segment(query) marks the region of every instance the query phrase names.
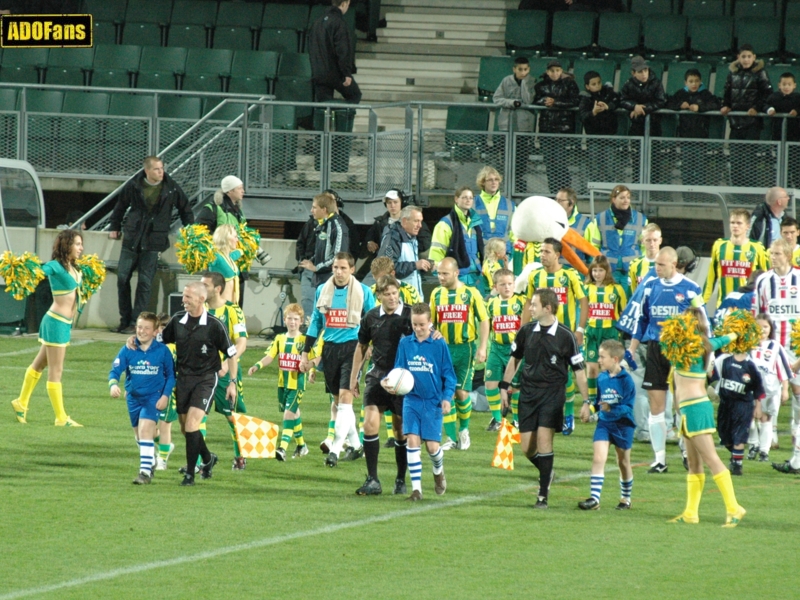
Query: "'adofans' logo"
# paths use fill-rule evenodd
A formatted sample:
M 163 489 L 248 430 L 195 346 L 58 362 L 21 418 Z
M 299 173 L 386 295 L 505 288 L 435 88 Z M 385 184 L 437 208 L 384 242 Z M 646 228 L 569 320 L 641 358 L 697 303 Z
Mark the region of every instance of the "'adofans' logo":
M 26 48 L 73 47 L 77 48 L 92 47 L 92 15 L 2 15 L 0 45 L 4 48 Z

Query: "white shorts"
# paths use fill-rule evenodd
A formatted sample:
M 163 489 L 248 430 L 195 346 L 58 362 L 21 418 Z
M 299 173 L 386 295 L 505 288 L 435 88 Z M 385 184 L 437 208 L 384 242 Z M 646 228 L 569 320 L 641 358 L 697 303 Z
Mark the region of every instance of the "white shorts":
M 781 394 L 780 389 L 775 393 L 767 393 L 761 401 L 761 405 L 762 413 L 770 416 L 777 415 L 780 407 L 781 399 Z
M 790 365 L 792 365 L 796 362 L 798 358 L 792 350 L 785 346 L 785 350 L 788 356 L 790 361 Z M 793 378 L 789 380 L 791 385 L 800 386 L 800 373 L 797 373 Z

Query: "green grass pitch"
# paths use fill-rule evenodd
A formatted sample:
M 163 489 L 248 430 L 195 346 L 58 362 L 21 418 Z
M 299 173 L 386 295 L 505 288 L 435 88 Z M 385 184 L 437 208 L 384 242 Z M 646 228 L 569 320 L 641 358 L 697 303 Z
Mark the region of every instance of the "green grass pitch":
M 717 598 L 748 593 L 760 598 L 786 598 L 795 593 L 791 572 L 799 529 L 796 509 L 800 478 L 774 473 L 768 464 L 747 461 L 743 478 L 734 478 L 738 500 L 749 512 L 736 530 L 721 529 L 726 510 L 709 474 L 698 525 L 668 525 L 665 520 L 683 511 L 686 479 L 676 446 L 668 446 L 669 474 L 647 475 L 642 465 L 651 460 L 649 444 L 636 444 L 632 511 L 614 511 L 619 492 L 618 471 L 609 464 L 600 512 L 579 512 L 577 502 L 588 496 L 592 425 L 579 424 L 573 437 L 555 439 L 555 480 L 548 511 L 535 511 L 536 469 L 518 455 L 513 473 L 489 468 L 496 435 L 484 431 L 490 416 L 473 412 L 471 449 L 446 453 L 447 494 L 435 497 L 429 459 L 423 455 L 423 502 L 412 505 L 391 492 L 394 475 L 394 451 L 382 449 L 379 463 L 384 495 L 365 498 L 353 494 L 366 475 L 363 460 L 326 469 L 318 445 L 327 429 L 329 403 L 319 382 L 306 393 L 302 407 L 309 456 L 285 462 L 250 460 L 244 473 L 230 471 L 232 452 L 228 428 L 219 414 L 209 418 L 209 448 L 221 457 L 212 479 L 187 489 L 178 486 L 185 447 L 176 425 L 176 449 L 167 472 L 158 472 L 152 486 L 132 486 L 139 460 L 124 402 L 108 397 L 107 374 L 118 345 L 100 341 L 68 348 L 63 389 L 67 412 L 85 428 L 55 429 L 43 379 L 32 395 L 27 425 L 16 424 L 9 402 L 18 395 L 23 373 L 38 346 L 34 339 L 0 338 L 0 499 L 0 598 L 369 598 L 608 597 Z M 248 413 L 279 423 L 274 367 L 244 379 Z M 781 417 L 781 449 L 772 452 L 772 460 L 781 461 L 789 457 L 788 407 Z M 262 349 L 250 349 L 243 360 L 248 367 L 261 355 Z

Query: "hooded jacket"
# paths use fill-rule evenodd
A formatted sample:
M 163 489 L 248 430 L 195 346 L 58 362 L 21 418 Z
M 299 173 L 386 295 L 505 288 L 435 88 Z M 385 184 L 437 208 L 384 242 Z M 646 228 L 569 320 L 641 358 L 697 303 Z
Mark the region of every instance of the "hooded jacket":
M 574 111 L 556 109 L 569 109 L 578 107 L 580 92 L 573 76 L 568 73 L 563 73 L 559 80 L 553 81 L 546 73 L 535 85 L 535 104 L 545 106 L 545 99 L 549 97 L 554 99 L 554 103 L 548 110 L 540 111 L 539 124 L 539 131 L 543 133 L 575 133 L 575 121 L 576 115 Z
M 721 104 L 720 99 L 707 90 L 703 83 L 696 92 L 691 92 L 685 87 L 675 93 L 667 102 L 667 108 L 674 110 L 681 110 L 681 106 L 685 101 L 690 105 L 698 105 L 698 113 L 720 110 Z M 677 133 L 680 138 L 709 138 L 709 124 L 710 118 L 697 115 L 681 114 L 679 118 Z
M 766 109 L 766 101 L 772 91 L 768 76 L 764 69 L 765 65 L 764 61 L 759 59 L 755 61 L 752 67 L 745 69 L 739 64 L 738 60 L 733 62 L 729 65 L 729 71 L 726 78 L 723 96 L 723 106 L 729 107 L 734 111 L 741 111 L 745 112 L 752 108 L 763 113 Z M 734 116 L 730 118 L 731 127 L 741 129 L 754 125 L 759 121 L 758 117 L 744 116 Z
M 312 78 L 314 82 L 332 87 L 341 84 L 347 77 L 351 77 L 356 72 L 355 63 L 355 48 L 350 36 L 350 31 L 339 8 L 331 6 L 319 19 L 313 23 L 308 33 L 307 44 L 312 73 Z
M 646 82 L 641 82 L 633 76 L 626 81 L 620 92 L 620 106 L 630 113 L 638 103 L 643 105 L 646 115 L 650 115 L 656 111 L 666 106 L 666 95 L 660 79 L 651 68 Z M 630 135 L 643 135 L 645 118 L 639 117 L 631 121 Z M 650 118 L 650 131 L 652 136 L 659 136 L 661 132 L 660 116 L 653 114 Z
M 213 201 L 205 203 L 198 213 L 196 220 L 196 224 L 208 227 L 210 233 L 213 234 L 218 226 L 224 224 L 231 224 L 235 226 L 241 223 L 246 224 L 246 219 L 242 211 L 240 206 L 234 204 L 232 200 L 224 193 L 220 190 L 216 190 Z

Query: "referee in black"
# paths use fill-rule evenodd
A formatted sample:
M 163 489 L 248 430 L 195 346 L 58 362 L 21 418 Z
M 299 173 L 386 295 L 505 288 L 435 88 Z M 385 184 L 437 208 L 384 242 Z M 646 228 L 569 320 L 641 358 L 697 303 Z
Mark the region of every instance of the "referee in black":
M 235 345 L 231 343 L 225 327 L 221 321 L 207 312 L 204 304 L 207 294 L 206 286 L 201 282 L 192 282 L 186 286 L 183 292 L 183 304 L 186 310 L 174 314 L 161 334 L 163 343 L 175 343 L 177 358 L 176 408 L 186 443 L 187 467 L 181 486 L 194 486 L 194 468 L 199 455 L 202 459 L 201 479 L 209 479 L 212 475 L 212 470 L 217 461 L 217 455 L 209 452 L 199 428 L 202 420 L 207 414 L 214 395 L 222 365 L 219 353 L 228 357 L 226 361 L 231 378 L 226 391 L 226 397 L 231 403 L 235 402 L 237 392 L 235 375 L 239 371 Z
M 572 368 L 578 388 L 585 402 L 589 398 L 583 356 L 572 332 L 556 320 L 559 304 L 558 297 L 552 289 L 537 289 L 531 300 L 530 309 L 533 321 L 521 328 L 512 347 L 511 358 L 499 385 L 504 407 L 508 406 L 508 389 L 522 358 L 525 362 L 521 375 L 519 406 L 519 426 L 521 446 L 526 456 L 539 470 L 539 490 L 535 509 L 548 509 L 548 495 L 553 476 L 553 440 L 555 431 L 561 431 L 568 379 L 568 369 Z
M 388 275 L 379 278 L 376 284 L 375 293 L 380 305 L 368 311 L 361 320 L 350 378 L 350 388 L 355 398 L 359 396 L 359 375 L 372 343 L 371 366 L 366 374 L 363 405 L 365 414 L 363 446 L 368 473 L 364 484 L 355 491 L 359 495 L 378 495 L 383 492 L 377 473 L 380 444 L 379 433 L 383 413 L 388 409 L 392 412 L 397 472 L 393 494 L 406 494 L 405 474 L 408 464 L 405 439 L 402 426 L 403 396 L 393 395 L 385 391 L 380 382 L 394 367 L 397 349 L 401 338 L 412 333 L 411 318 L 411 307 L 402 303 L 399 294 L 400 283 L 392 276 Z

